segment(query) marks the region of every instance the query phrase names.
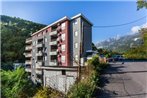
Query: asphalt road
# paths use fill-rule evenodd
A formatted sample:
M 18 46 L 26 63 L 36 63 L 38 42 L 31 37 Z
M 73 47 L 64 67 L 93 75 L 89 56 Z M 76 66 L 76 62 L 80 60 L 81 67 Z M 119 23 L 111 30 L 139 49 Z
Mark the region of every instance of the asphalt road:
M 126 62 L 123 64 L 120 63 L 122 62 L 118 62 L 116 63 L 112 63 L 110 67 L 111 68 L 108 68 L 102 76 L 102 82 L 103 84 L 102 89 L 99 94 L 99 97 L 97 98 L 147 98 L 147 62 Z

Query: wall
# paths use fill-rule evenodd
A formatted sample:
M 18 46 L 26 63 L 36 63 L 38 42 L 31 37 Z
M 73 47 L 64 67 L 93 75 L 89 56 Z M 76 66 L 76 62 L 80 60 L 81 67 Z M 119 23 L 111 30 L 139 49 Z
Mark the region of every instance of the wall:
M 64 93 L 67 93 L 70 87 L 75 83 L 77 76 L 77 71 L 67 71 L 66 69 L 66 75 L 62 75 L 62 70 L 44 70 L 44 86 L 49 86 Z

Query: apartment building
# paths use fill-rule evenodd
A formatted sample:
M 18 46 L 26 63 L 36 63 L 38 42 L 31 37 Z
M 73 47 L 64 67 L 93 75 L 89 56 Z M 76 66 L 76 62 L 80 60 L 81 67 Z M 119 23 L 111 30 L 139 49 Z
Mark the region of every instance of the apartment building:
M 85 59 L 86 55 L 86 51 L 91 50 L 92 50 L 92 24 L 85 16 L 80 13 L 80 14 L 76 15 L 71 18 L 69 18 L 66 16 L 45 27 L 31 35 L 31 38 L 26 39 L 26 46 L 25 50 L 26 50 L 25 54 L 26 60 L 25 65 L 26 63 L 26 71 L 31 73 L 31 77 L 33 81 L 38 81 L 42 83 L 43 85 L 47 85 L 54 86 L 53 88 L 60 88 L 60 90 L 64 89 L 66 87 L 61 87 L 61 85 L 64 86 L 60 83 L 65 83 L 65 76 L 67 80 L 69 78 L 70 83 L 68 83 L 66 90 L 62 91 L 64 92 L 68 89 L 70 84 L 73 84 L 77 76 L 77 68 L 80 62 L 80 66 L 84 66 Z M 52 77 L 56 78 L 57 79 L 50 78 Z M 71 76 L 69 77 L 67 78 L 67 76 Z M 51 81 L 52 80 L 53 84 Z M 50 82 L 46 82 L 49 81 L 50 81 Z

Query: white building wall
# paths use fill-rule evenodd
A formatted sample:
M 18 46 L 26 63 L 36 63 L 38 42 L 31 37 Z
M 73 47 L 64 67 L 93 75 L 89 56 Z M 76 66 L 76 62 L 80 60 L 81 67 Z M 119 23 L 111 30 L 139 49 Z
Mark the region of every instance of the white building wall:
M 44 86 L 50 86 L 50 87 L 60 91 L 64 93 L 67 93 L 70 87 L 75 83 L 77 76 L 77 71 L 67 71 L 66 69 L 66 75 L 62 75 L 62 70 L 54 70 L 56 71 L 50 70 L 44 70 Z

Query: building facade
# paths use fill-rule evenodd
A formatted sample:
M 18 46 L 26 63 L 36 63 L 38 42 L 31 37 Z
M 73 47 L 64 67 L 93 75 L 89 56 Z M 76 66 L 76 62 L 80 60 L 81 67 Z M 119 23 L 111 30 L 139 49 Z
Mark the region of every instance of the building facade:
M 75 77 L 77 76 L 77 68 L 79 65 L 82 66 L 84 65 L 86 52 L 88 50 L 92 50 L 92 24 L 84 15 L 80 14 L 79 14 L 69 19 L 67 16 L 66 16 L 47 26 L 36 32 L 31 35 L 31 38 L 26 39 L 26 43 L 25 54 L 26 60 L 25 65 L 26 63 L 26 71 L 31 73 L 31 77 L 33 81 L 37 81 L 42 82 L 45 86 L 46 84 L 51 79 L 48 77 L 53 77 L 59 75 L 63 75 L 63 77 L 68 76 L 67 73 L 74 77 L 74 79 L 69 79 L 75 81 Z M 55 81 L 63 80 L 57 78 Z M 46 76 L 47 77 L 49 78 L 47 80 Z M 53 74 L 49 74 L 49 73 L 53 73 Z M 59 74 L 54 74 L 56 73 L 58 73 Z

